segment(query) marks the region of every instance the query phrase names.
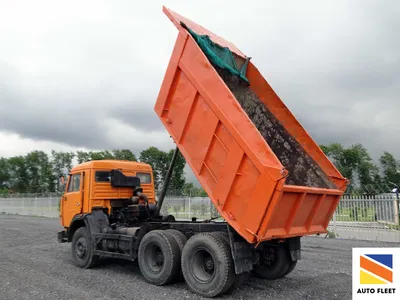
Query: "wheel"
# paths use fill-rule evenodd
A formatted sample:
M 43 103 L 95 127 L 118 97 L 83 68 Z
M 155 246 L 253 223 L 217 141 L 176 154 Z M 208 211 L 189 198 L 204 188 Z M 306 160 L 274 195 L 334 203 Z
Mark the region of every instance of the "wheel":
M 238 289 L 248 277 L 249 272 L 243 272 L 245 273 L 236 274 L 233 282 L 229 289 L 226 292 L 226 294 L 231 294 L 237 290 L 235 289 Z
M 252 274 L 257 277 L 265 279 L 272 280 L 278 279 L 286 275 L 290 268 L 292 263 L 288 250 L 282 247 L 265 247 L 262 252 L 260 256 L 260 263 L 253 266 Z
M 212 234 L 220 239 L 223 239 L 229 246 L 229 237 L 228 233 L 220 231 L 214 231 L 216 232 L 212 232 Z
M 285 276 L 292 272 L 296 266 L 297 265 L 297 261 L 291 261 L 291 263 L 288 269 L 283 276 Z
M 180 266 L 180 252 L 178 244 L 170 234 L 163 232 L 163 230 L 154 230 L 149 232 L 145 235 L 140 243 L 138 253 L 138 263 L 142 276 L 150 283 L 157 285 L 165 285 L 174 281 L 179 274 Z
M 187 241 L 187 239 L 185 235 L 181 232 L 177 230 L 173 229 L 167 229 L 163 231 L 167 233 L 169 233 L 174 238 L 178 245 L 180 250 L 180 253 L 182 253 L 183 248 Z
M 204 297 L 215 297 L 223 294 L 232 286 L 232 274 L 234 274 L 234 268 L 230 248 L 224 240 L 211 233 L 198 233 L 190 238 L 185 245 L 183 249 L 181 262 L 183 275 L 188 286 L 194 293 Z
M 74 264 L 79 267 L 87 269 L 95 266 L 98 260 L 99 256 L 93 255 L 93 251 L 90 237 L 89 233 L 86 227 L 79 227 L 75 232 L 72 238 L 72 246 L 71 244 L 72 252 L 72 256 Z
M 175 240 L 178 245 L 180 251 L 179 254 L 179 261 L 181 260 L 181 256 L 183 249 L 184 245 L 186 244 L 187 240 L 186 236 L 181 232 L 177 230 L 171 229 L 167 229 L 163 231 L 167 234 L 170 234 Z M 184 280 L 183 274 L 181 268 L 181 266 L 179 266 L 180 271 L 177 279 L 180 281 Z
M 248 276 L 248 272 L 240 273 L 242 274 L 236 274 L 233 270 L 231 277 L 231 282 L 230 286 L 227 287 L 226 294 L 231 294 L 245 281 Z M 213 234 L 213 235 L 225 241 L 226 242 L 230 250 L 229 234 L 225 232 L 216 231 L 211 233 Z

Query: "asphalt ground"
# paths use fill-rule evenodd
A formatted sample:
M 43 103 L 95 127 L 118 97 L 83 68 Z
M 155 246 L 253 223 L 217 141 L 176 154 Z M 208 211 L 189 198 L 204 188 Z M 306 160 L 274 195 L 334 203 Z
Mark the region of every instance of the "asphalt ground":
M 0 214 L 0 299 L 30 299 L 49 299 L 54 300 L 91 299 L 158 299 L 203 299 L 190 291 L 184 282 L 161 287 L 154 286 L 145 282 L 140 273 L 137 263 L 118 260 L 103 259 L 97 268 L 86 270 L 75 267 L 72 263 L 70 247 L 70 243 L 58 244 L 55 233 L 62 229 L 58 219 Z M 270 281 L 249 277 L 233 295 L 225 295 L 220 299 L 283 299 L 287 300 L 294 299 L 351 299 L 352 268 L 351 247 L 398 247 L 398 244 L 332 239 L 326 239 L 319 237 L 304 237 L 302 241 L 302 259 L 292 273 L 280 280 Z

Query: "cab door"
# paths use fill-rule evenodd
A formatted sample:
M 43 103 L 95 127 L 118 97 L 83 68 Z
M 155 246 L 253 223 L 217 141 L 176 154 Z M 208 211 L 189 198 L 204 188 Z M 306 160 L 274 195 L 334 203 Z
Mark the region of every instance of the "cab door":
M 62 198 L 62 214 L 63 226 L 69 227 L 72 219 L 75 215 L 81 213 L 82 209 L 83 186 L 84 182 L 83 177 L 83 172 L 78 172 L 70 175 L 66 188 L 66 192 Z

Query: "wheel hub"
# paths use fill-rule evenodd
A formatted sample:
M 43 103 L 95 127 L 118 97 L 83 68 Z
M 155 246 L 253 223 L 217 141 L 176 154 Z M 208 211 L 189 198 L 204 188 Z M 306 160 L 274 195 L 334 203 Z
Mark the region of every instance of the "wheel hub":
M 214 268 L 214 263 L 211 257 L 207 257 L 205 260 L 204 264 L 205 268 L 205 271 L 208 273 L 212 273 L 212 272 Z
M 77 257 L 82 258 L 80 259 L 84 258 L 87 252 L 87 247 L 86 240 L 83 238 L 79 238 L 76 244 L 75 250 Z
M 276 252 L 274 248 L 272 246 L 271 248 L 267 248 L 265 251 L 263 259 L 264 264 L 267 265 L 271 266 L 276 260 Z
M 165 261 L 164 256 L 160 247 L 154 243 L 147 246 L 145 251 L 146 253 L 144 262 L 151 273 L 157 274 L 162 271 L 163 266 Z
M 191 259 L 192 268 L 190 269 L 192 274 L 199 282 L 203 283 L 207 283 L 211 281 L 215 276 L 215 265 L 214 260 L 211 254 L 205 249 L 202 247 L 196 251 L 193 255 Z
M 157 265 L 158 266 L 162 266 L 163 262 L 163 256 L 161 251 L 157 251 L 156 255 L 155 256 L 155 261 Z

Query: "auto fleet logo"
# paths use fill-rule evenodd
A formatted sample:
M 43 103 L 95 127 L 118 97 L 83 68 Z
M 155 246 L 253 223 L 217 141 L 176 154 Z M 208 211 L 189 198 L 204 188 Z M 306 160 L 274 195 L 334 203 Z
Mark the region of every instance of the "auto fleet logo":
M 360 284 L 387 284 L 393 282 L 393 274 L 392 270 L 393 262 L 393 254 L 366 254 L 360 256 Z
M 399 299 L 400 291 L 400 270 L 398 272 L 400 259 L 400 248 L 353 248 L 352 258 L 353 260 L 353 299 L 357 300 L 358 299 Z

